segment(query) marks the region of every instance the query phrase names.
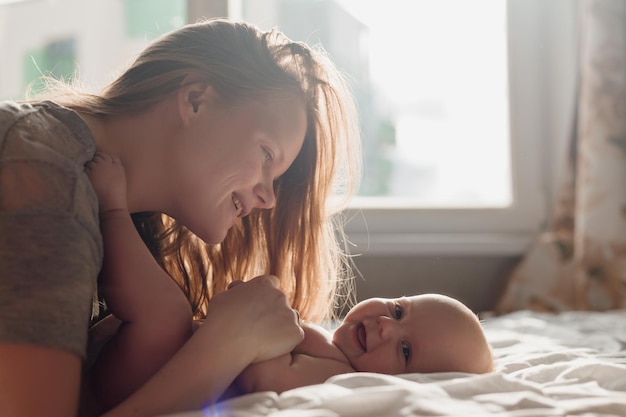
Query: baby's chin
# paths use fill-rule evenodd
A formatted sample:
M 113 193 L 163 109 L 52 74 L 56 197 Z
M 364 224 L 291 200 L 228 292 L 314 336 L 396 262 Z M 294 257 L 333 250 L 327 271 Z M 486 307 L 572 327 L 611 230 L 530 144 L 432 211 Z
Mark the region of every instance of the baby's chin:
M 333 345 L 334 345 L 345 354 L 345 352 L 343 346 L 342 338 L 346 336 L 344 335 L 345 329 L 343 329 L 343 325 L 342 325 L 333 331 L 331 340 Z
M 344 323 L 333 332 L 332 342 L 343 354 L 353 368 L 357 371 L 361 371 L 362 366 L 359 366 L 358 359 L 364 352 L 360 348 L 355 345 L 354 336 L 356 324 Z
M 372 366 L 369 360 L 367 360 L 364 358 L 357 358 L 351 362 L 352 367 L 358 372 L 367 372 L 384 374 L 391 375 L 397 374 L 398 372 L 390 367 L 384 366 Z
M 332 337 L 332 342 L 335 343 L 340 339 L 343 337 L 345 337 L 345 333 L 348 329 L 349 323 L 344 322 L 339 325 L 338 327 L 333 330 Z

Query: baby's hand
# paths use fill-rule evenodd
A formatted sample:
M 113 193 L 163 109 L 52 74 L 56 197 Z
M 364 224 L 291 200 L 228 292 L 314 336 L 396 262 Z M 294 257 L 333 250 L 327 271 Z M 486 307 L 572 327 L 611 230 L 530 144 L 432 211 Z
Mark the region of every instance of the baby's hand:
M 122 209 L 127 210 L 127 188 L 125 172 L 124 168 L 119 157 L 97 152 L 92 160 L 85 164 L 85 170 L 97 195 L 101 214 L 111 210 Z

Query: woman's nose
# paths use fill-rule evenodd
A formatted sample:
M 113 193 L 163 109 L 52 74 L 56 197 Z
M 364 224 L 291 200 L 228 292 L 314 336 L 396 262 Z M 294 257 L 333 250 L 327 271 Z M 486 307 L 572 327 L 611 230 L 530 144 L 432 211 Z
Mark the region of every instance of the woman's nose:
M 254 190 L 255 195 L 258 201 L 257 207 L 264 209 L 270 209 L 274 207 L 276 202 L 276 199 L 273 187 L 273 181 L 266 181 L 258 184 L 257 185 Z

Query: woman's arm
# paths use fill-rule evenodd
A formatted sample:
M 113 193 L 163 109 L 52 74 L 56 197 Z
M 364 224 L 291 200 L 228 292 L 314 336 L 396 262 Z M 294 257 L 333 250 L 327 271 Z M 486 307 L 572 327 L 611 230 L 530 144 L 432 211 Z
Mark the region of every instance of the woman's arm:
M 278 279 L 270 276 L 262 276 L 232 288 L 213 297 L 209 305 L 207 317 L 190 339 L 156 374 L 125 401 L 104 415 L 108 417 L 144 417 L 198 409 L 217 400 L 242 370 L 251 363 L 270 359 L 291 351 L 303 338 L 303 333 L 297 322 L 296 313 L 291 309 L 285 296 L 278 288 Z
M 303 341 L 290 353 L 267 361 L 251 364 L 237 377 L 236 386 L 239 391 L 246 393 L 264 391 L 274 391 L 279 393 L 289 389 L 323 382 L 331 376 L 354 371 L 341 351 L 332 344 L 331 335 L 322 327 L 306 322 L 300 322 L 305 334 Z
M 75 417 L 78 404 L 81 361 L 77 355 L 61 350 L 41 347 L 33 345 L 21 344 L 0 343 L 0 415 L 16 417 Z
M 247 393 L 265 391 L 272 391 L 281 393 L 287 390 L 309 385 L 322 383 L 332 376 L 355 371 L 353 368 L 345 362 L 332 359 L 316 357 L 304 354 L 287 354 L 271 360 L 252 364 L 245 369 L 237 378 L 236 384 L 240 391 Z

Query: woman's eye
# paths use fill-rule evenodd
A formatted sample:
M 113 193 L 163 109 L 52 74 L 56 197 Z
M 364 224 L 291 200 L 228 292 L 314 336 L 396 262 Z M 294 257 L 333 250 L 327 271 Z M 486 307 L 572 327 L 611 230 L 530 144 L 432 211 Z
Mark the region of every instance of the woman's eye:
M 264 153 L 265 159 L 266 161 L 270 161 L 273 160 L 273 157 L 271 153 L 267 148 L 264 147 L 262 148 Z
M 407 362 L 410 356 L 410 347 L 407 343 L 403 342 L 401 343 L 402 347 L 402 352 L 404 357 Z
M 402 317 L 402 308 L 399 304 L 395 304 L 394 307 L 394 315 L 396 319 L 401 319 Z

